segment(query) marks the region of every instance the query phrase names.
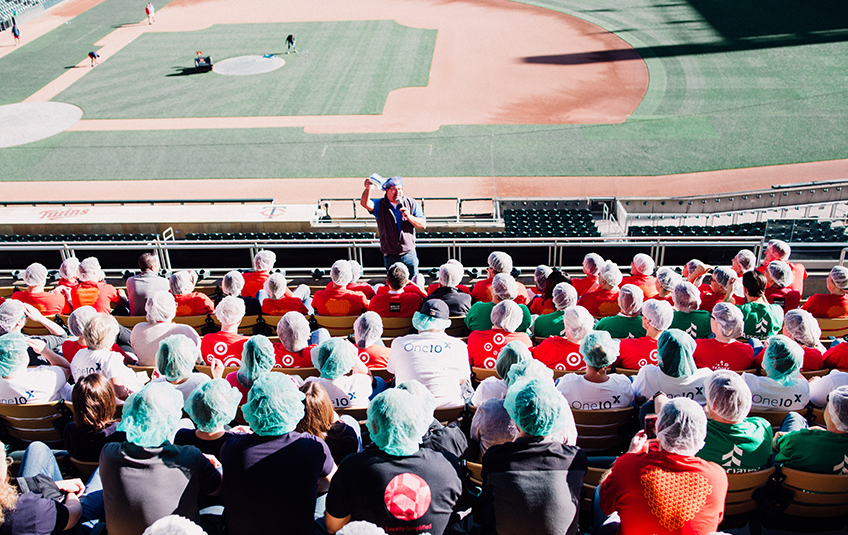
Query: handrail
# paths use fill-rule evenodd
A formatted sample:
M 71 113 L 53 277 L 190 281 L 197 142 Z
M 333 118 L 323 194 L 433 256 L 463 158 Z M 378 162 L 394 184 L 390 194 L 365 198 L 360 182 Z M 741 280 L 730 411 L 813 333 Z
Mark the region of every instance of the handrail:
M 99 205 L 150 204 L 154 205 L 159 204 L 268 204 L 274 203 L 274 199 L 250 198 L 244 199 L 163 199 L 143 200 L 135 199 L 113 200 L 73 200 L 51 201 L 44 200 L 32 201 L 0 201 L 0 205 L 5 207 L 14 206 L 25 206 L 54 205 L 64 206 L 67 205 Z
M 446 221 L 459 222 L 463 219 L 472 219 L 476 221 L 498 221 L 500 217 L 499 208 L 497 200 L 491 197 L 479 198 L 435 197 L 421 197 L 416 199 L 420 201 L 421 207 L 429 221 Z M 323 220 L 320 216 L 312 223 L 319 226 L 323 223 L 337 223 L 341 221 L 368 221 L 373 220 L 373 215 L 359 215 L 360 203 L 360 198 L 320 198 L 317 205 L 319 210 L 323 210 L 331 219 Z M 462 203 L 479 202 L 488 202 L 492 204 L 491 217 L 463 216 L 462 211 Z M 455 203 L 455 212 L 451 215 L 427 215 L 425 208 L 427 202 L 434 201 L 451 201 Z M 329 215 L 329 208 L 333 202 L 346 204 L 351 202 L 353 216 L 330 216 Z

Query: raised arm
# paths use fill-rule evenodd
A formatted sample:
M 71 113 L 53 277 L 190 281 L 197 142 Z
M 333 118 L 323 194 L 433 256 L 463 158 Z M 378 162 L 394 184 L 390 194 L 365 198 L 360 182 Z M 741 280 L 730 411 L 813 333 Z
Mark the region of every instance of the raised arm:
M 361 206 L 370 212 L 373 212 L 374 208 L 374 204 L 371 198 L 371 190 L 372 184 L 371 180 L 366 178 L 363 192 L 361 196 Z

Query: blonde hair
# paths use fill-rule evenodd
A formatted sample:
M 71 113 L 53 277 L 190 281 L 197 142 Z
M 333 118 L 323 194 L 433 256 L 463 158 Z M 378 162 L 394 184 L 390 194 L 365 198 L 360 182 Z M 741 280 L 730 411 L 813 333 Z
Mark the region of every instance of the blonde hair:
M 6 513 L 14 509 L 18 498 L 17 490 L 9 482 L 9 477 L 8 468 L 5 462 L 5 459 L 2 459 L 3 470 L 3 476 L 0 480 L 0 524 L 4 523 L 6 519 Z M 5 452 L 5 445 L 0 441 L 0 451 Z
M 92 350 L 97 350 L 110 348 L 114 344 L 119 331 L 119 325 L 116 319 L 110 315 L 102 313 L 98 313 L 88 321 L 83 331 L 83 338 L 88 348 Z

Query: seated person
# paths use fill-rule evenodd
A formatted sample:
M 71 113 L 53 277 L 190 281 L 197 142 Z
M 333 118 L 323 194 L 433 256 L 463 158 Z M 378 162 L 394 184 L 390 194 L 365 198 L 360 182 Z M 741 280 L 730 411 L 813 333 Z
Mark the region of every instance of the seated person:
M 297 312 L 287 312 L 278 323 L 276 329 L 280 342 L 273 345 L 274 349 L 274 367 L 285 368 L 312 368 L 312 361 L 311 350 L 316 346 L 310 344 L 310 334 L 309 323 L 303 315 Z
M 332 288 L 317 291 L 314 295 L 312 305 L 316 314 L 327 316 L 356 316 L 360 315 L 368 310 L 369 300 L 362 293 L 348 289 L 347 285 L 352 281 L 352 272 L 350 264 L 345 260 L 338 260 L 333 265 L 331 269 Z
M 171 275 L 169 281 L 171 292 L 177 305 L 177 309 L 176 316 L 194 316 L 211 314 L 215 311 L 215 306 L 211 299 L 204 293 L 194 291 L 196 279 L 196 273 L 187 271 L 177 271 Z
M 646 331 L 646 335 L 641 338 L 628 339 L 622 340 L 619 348 L 620 354 L 616 366 L 626 369 L 639 369 L 648 364 L 654 364 L 658 361 L 656 356 L 657 348 L 657 342 L 660 336 L 671 324 L 674 312 L 670 304 L 662 300 L 651 299 L 644 302 L 642 309 L 642 324 Z
M 409 274 L 408 268 L 400 261 L 389 266 L 387 272 L 386 287 L 390 289 L 382 295 L 379 291 L 369 302 L 368 309 L 377 313 L 382 317 L 391 317 L 406 318 L 410 317 L 419 310 L 422 302 L 422 297 L 413 292 L 408 292 L 403 289 L 407 285 Z
M 786 312 L 796 308 L 800 305 L 801 295 L 798 291 L 792 288 L 791 284 L 793 280 L 793 273 L 789 265 L 784 262 L 775 260 L 770 263 L 765 272 L 768 285 L 764 293 L 766 298 L 769 303 L 779 305 Z
M 318 382 L 328 393 L 335 408 L 348 408 L 367 407 L 369 399 L 372 393 L 372 380 L 367 367 L 358 358 L 356 348 L 342 338 L 332 338 L 320 344 L 312 354 L 313 365 L 321 372 L 320 377 L 308 377 L 305 382 Z
M 478 444 L 479 452 L 476 462 L 480 462 L 488 449 L 495 445 L 514 441 L 518 436 L 518 428 L 504 407 L 504 399 L 490 398 L 477 407 L 472 420 L 470 431 L 470 438 Z
M 800 371 L 803 360 L 803 349 L 794 341 L 783 335 L 776 335 L 769 339 L 765 348 L 762 366 L 766 374 L 765 377 L 747 373 L 743 373 L 743 378 L 753 394 L 753 402 L 752 409 L 760 411 L 795 411 L 803 409 L 809 401 L 810 386 L 806 379 L 801 375 Z
M 766 280 L 765 276 L 757 271 L 748 271 L 742 277 L 746 302 L 739 307 L 743 314 L 744 322 L 744 337 L 749 338 L 756 338 L 764 340 L 780 332 L 784 317 L 783 309 L 777 305 L 770 304 L 765 298 Z M 725 300 L 730 300 L 726 295 Z
M 828 275 L 826 284 L 829 294 L 814 294 L 808 298 L 801 308 L 808 311 L 816 318 L 839 318 L 848 317 L 848 268 L 840 266 L 834 266 Z
M 488 256 L 487 278 L 476 283 L 471 291 L 471 295 L 475 302 L 493 302 L 494 292 L 492 285 L 494 277 L 499 274 L 511 275 L 513 267 L 512 259 L 509 254 L 499 251 L 494 251 Z M 515 299 L 518 304 L 527 304 L 529 301 L 526 288 L 522 283 L 516 281 L 517 289 L 517 293 Z
M 552 294 L 553 303 L 556 310 L 549 314 L 538 316 L 533 324 L 533 334 L 537 342 L 542 339 L 551 336 L 557 336 L 564 330 L 563 319 L 564 310 L 568 308 L 576 305 L 578 297 L 576 291 L 572 285 L 567 282 L 560 282 L 554 288 Z
M 469 360 L 472 367 L 493 368 L 500 350 L 508 343 L 517 340 L 532 348 L 532 343 L 528 335 L 524 332 L 516 332 L 522 322 L 523 316 L 521 307 L 512 300 L 505 300 L 497 303 L 492 309 L 491 313 L 492 329 L 483 331 L 474 331 L 469 335 L 467 344 Z
M 584 370 L 586 366 L 579 351 L 581 341 L 593 329 L 594 319 L 582 305 L 568 308 L 564 311 L 563 320 L 564 329 L 562 333 L 565 336 L 552 336 L 547 338 L 540 344 L 532 348 L 533 357 L 553 369 L 571 371 Z
M 496 375 L 485 378 L 477 387 L 471 399 L 471 405 L 478 407 L 490 398 L 501 399 L 505 398 L 508 386 L 506 380 L 507 375 L 513 364 L 516 364 L 533 358 L 530 350 L 526 345 L 519 341 L 511 341 L 503 347 L 498 355 L 495 366 Z
M 145 307 L 147 321 L 136 324 L 132 330 L 130 340 L 140 366 L 154 366 L 160 342 L 171 335 L 184 335 L 193 341 L 198 348 L 200 344 L 200 337 L 195 329 L 188 325 L 172 323 L 177 311 L 177 305 L 172 295 L 166 291 L 159 291 L 148 298 Z
M 501 302 L 509 300 L 517 303 L 516 296 L 520 294 L 518 284 L 512 276 L 504 273 L 499 273 L 493 278 L 489 289 L 493 292 L 493 298 L 487 302 L 480 302 L 474 303 L 466 316 L 465 321 L 467 328 L 471 331 L 484 331 L 492 328 L 491 313 L 495 305 Z M 515 331 L 524 333 L 530 328 L 532 319 L 529 309 L 526 305 L 519 305 L 522 315 L 522 319 Z
M 645 337 L 647 333 L 643 325 L 643 319 L 640 314 L 644 301 L 644 296 L 640 288 L 631 284 L 623 284 L 620 289 L 617 297 L 620 311 L 617 315 L 601 318 L 595 326 L 595 330 L 606 331 L 614 338 L 621 339 Z
M 55 322 L 45 317 L 32 305 L 11 299 L 0 304 L 0 335 L 14 333 L 22 334 L 28 341 L 29 366 L 39 366 L 48 360 L 44 355 L 47 351 L 54 351 L 62 346 L 67 337 L 65 331 Z M 28 319 L 40 324 L 47 329 L 50 334 L 46 335 L 26 335 L 21 332 Z
M 744 324 L 742 313 L 735 305 L 725 302 L 715 304 L 710 317 L 710 326 L 715 338 L 704 338 L 696 340 L 696 349 L 693 357 L 698 368 L 722 369 L 737 371 L 751 369 L 760 365 L 754 363 L 754 350 L 749 344 L 740 342 L 736 339 L 741 337 Z
M 700 305 L 700 292 L 696 286 L 688 282 L 682 282 L 675 287 L 672 293 L 673 305 L 675 312 L 671 327 L 685 332 L 694 338 L 707 338 L 710 334 L 710 313 L 699 309 Z
M 157 292 L 168 292 L 170 288 L 169 281 L 159 275 L 160 265 L 158 255 L 154 252 L 145 252 L 139 257 L 138 262 L 140 273 L 128 278 L 126 283 L 130 312 L 131 316 L 140 316 L 145 314 L 147 299 Z
M 253 265 L 254 271 L 243 273 L 244 285 L 241 291 L 241 295 L 245 297 L 256 297 L 258 292 L 264 288 L 265 283 L 270 276 L 276 260 L 276 254 L 271 251 L 265 250 L 257 253 L 253 259 Z
M 201 340 L 201 353 L 204 363 L 211 366 L 215 359 L 221 360 L 225 366 L 238 366 L 240 361 L 243 347 L 247 340 L 246 336 L 238 334 L 238 328 L 244 316 L 245 308 L 244 302 L 239 298 L 228 296 L 221 300 L 215 309 L 215 316 L 221 324 L 221 331 L 204 335 Z
M 579 447 L 563 445 L 552 438 L 555 432 L 566 425 L 570 410 L 564 398 L 546 382 L 535 379 L 512 384 L 504 402 L 505 407 L 519 429 L 519 435 L 515 442 L 491 446 L 483 457 L 482 479 L 483 499 L 481 524 L 483 533 L 550 533 L 553 525 L 562 533 L 577 533 L 583 477 L 587 469 L 587 457 Z
M 93 373 L 82 378 L 74 385 L 72 394 L 73 406 L 73 420 L 66 425 L 63 431 L 63 438 L 65 447 L 72 458 L 86 462 L 98 462 L 103 445 L 110 442 L 122 442 L 126 440 L 125 433 L 117 430 L 118 422 L 115 418 L 116 406 L 116 396 L 111 382 L 104 376 L 98 373 Z
M 686 333 L 677 329 L 670 329 L 662 333 L 659 338 L 657 350 L 658 365 L 649 364 L 641 368 L 633 381 L 633 390 L 637 400 L 643 402 L 650 399 L 656 394 L 661 392 L 670 397 L 686 397 L 703 405 L 707 402 L 703 392 L 704 380 L 712 372 L 707 368 L 697 368 L 693 356 L 696 346 L 694 339 Z
M 291 294 L 287 286 L 288 282 L 283 274 L 279 273 L 275 273 L 268 278 L 265 282 L 264 289 L 268 297 L 261 300 L 261 310 L 263 314 L 274 316 L 282 316 L 291 311 L 306 315 L 309 311 L 301 299 L 292 295 L 286 296 L 287 291 Z
M 27 287 L 25 291 L 17 291 L 12 294 L 11 299 L 15 299 L 29 304 L 33 306 L 46 316 L 51 316 L 70 313 L 71 309 L 70 305 L 66 300 L 63 294 L 59 291 L 49 292 L 44 292 L 44 287 L 47 281 L 48 270 L 41 264 L 37 263 L 32 263 L 25 271 L 22 278 Z
M 242 394 L 225 380 L 221 379 L 213 379 L 199 385 L 187 398 L 184 405 L 184 410 L 195 425 L 195 429 L 178 429 L 173 443 L 182 446 L 191 445 L 196 447 L 206 455 L 211 455 L 220 460 L 220 451 L 224 443 L 236 433 L 224 430 L 226 426 L 235 419 L 238 407 L 242 402 Z
M 729 287 L 733 288 L 737 277 L 731 269 L 723 267 L 718 267 L 712 273 L 709 288 L 701 290 L 701 301 L 700 310 L 711 312 L 716 304 L 725 300 L 725 296 Z M 744 297 L 742 297 L 732 294 L 730 302 L 735 305 L 740 305 L 745 302 Z
M 83 260 L 79 265 L 78 285 L 71 289 L 71 299 L 73 310 L 82 306 L 92 306 L 99 312 L 109 314 L 111 310 L 111 305 L 120 306 L 128 306 L 126 293 L 121 289 L 117 289 L 113 286 L 104 282 L 105 274 L 102 270 L 97 258 L 90 257 Z
M 718 370 L 708 377 L 705 382 L 706 407 L 708 416 L 707 433 L 704 446 L 696 455 L 700 458 L 721 465 L 727 473 L 741 473 L 762 470 L 769 464 L 772 452 L 773 431 L 771 425 L 767 420 L 757 417 L 746 417 L 752 405 L 752 394 L 745 382 L 737 373 L 727 370 Z
M 361 451 L 360 423 L 349 415 L 340 416 L 334 409 L 328 393 L 318 382 L 309 382 L 302 385 L 299 389 L 305 396 L 304 404 L 305 412 L 295 430 L 300 433 L 307 433 L 322 439 L 327 445 L 337 466 L 347 456 Z
M 623 278 L 621 282 L 622 286 L 626 284 L 631 284 L 636 286 L 642 290 L 644 297 L 649 299 L 658 293 L 656 286 L 656 279 L 653 275 L 656 266 L 654 261 L 648 254 L 640 253 L 634 256 L 630 267 L 631 275 Z
M 800 371 L 813 371 L 820 370 L 824 367 L 823 356 L 826 350 L 821 342 L 821 329 L 816 319 L 807 311 L 800 309 L 787 310 L 785 315 L 782 334 L 788 337 L 799 344 L 804 351 L 803 363 Z M 761 351 L 756 360 L 757 365 L 761 367 L 763 355 Z
M 71 365 L 71 373 L 75 382 L 87 375 L 93 373 L 101 373 L 111 381 L 118 399 L 125 400 L 130 393 L 140 390 L 144 384 L 133 371 L 125 366 L 123 354 L 111 350 L 118 334 L 119 326 L 117 320 L 109 314 L 98 313 L 91 318 L 84 327 L 83 336 L 86 347 L 77 352 Z
M 78 278 L 80 273 L 80 260 L 73 256 L 63 261 L 59 269 L 59 280 L 57 283 L 57 289 L 64 287 L 70 290 L 78 286 L 79 282 Z
M 787 433 L 778 432 L 774 442 L 774 448 L 777 452 L 775 458 L 775 463 L 781 463 L 787 467 L 806 472 L 845 475 L 848 471 L 845 461 L 845 456 L 848 449 L 848 401 L 848 386 L 841 386 L 830 393 L 828 402 L 824 414 L 826 428 L 805 428 L 806 420 L 798 418 L 801 428 Z
M 219 304 L 222 299 L 227 296 L 232 296 L 241 299 L 245 305 L 245 315 L 258 315 L 262 313 L 259 299 L 252 297 L 247 297 L 241 296 L 241 291 L 244 286 L 244 279 L 241 272 L 233 270 L 228 272 L 222 277 L 220 285 L 220 292 L 217 292 L 212 298 L 215 305 Z
M 827 400 L 830 392 L 841 386 L 848 385 L 848 372 L 846 372 L 835 369 L 828 374 L 822 377 L 814 377 L 809 380 L 810 390 L 810 400 L 813 405 L 818 408 L 825 408 L 827 404 Z
M 620 374 L 608 373 L 609 368 L 619 356 L 619 341 L 612 338 L 607 331 L 592 331 L 584 337 L 580 345 L 580 352 L 587 367 L 586 375 L 569 373 L 564 375 L 556 382 L 556 387 L 567 400 L 572 409 L 587 410 L 604 410 L 625 408 L 633 405 L 634 395 L 630 378 Z
M 704 280 L 712 268 L 701 261 L 697 259 L 692 259 L 683 265 L 682 272 L 683 278 L 694 285 L 700 290 L 702 286 L 705 286 Z
M 390 352 L 390 348 L 380 343 L 383 331 L 382 319 L 376 312 L 366 312 L 355 321 L 353 326 L 355 343 L 358 351 L 358 357 L 369 369 L 376 368 L 385 368 L 388 362 Z
M 553 272 L 552 268 L 546 265 L 538 265 L 534 271 L 534 288 L 528 288 L 528 296 L 531 298 L 528 307 L 532 306 L 537 297 L 544 293 L 545 284 L 548 276 Z
M 672 293 L 675 287 L 683 281 L 680 275 L 668 267 L 662 267 L 657 270 L 656 281 L 656 287 L 657 293 L 652 297 L 645 300 L 662 300 L 667 302 L 673 306 L 673 300 Z
M 799 263 L 790 263 L 789 258 L 791 254 L 791 248 L 785 241 L 774 239 L 769 241 L 765 250 L 763 264 L 757 270 L 763 274 L 766 270 L 768 265 L 773 261 L 781 261 L 788 264 L 793 274 L 793 279 L 790 287 L 796 290 L 802 295 L 804 290 L 803 281 L 808 277 L 808 273 L 803 265 Z
M 464 433 L 455 422 L 444 425 L 433 416 L 436 406 L 436 400 L 426 387 L 418 381 L 413 380 L 398 384 L 396 388 L 411 393 L 423 406 L 425 415 L 429 416 L 430 420 L 429 426 L 422 438 L 421 447 L 436 451 L 449 453 L 458 459 L 467 457 L 468 451 L 468 441 Z
M 352 278 L 351 282 L 346 286 L 349 290 L 361 292 L 370 300 L 376 293 L 374 288 L 366 282 L 360 280 L 362 275 L 362 266 L 355 260 L 348 260 L 349 264 L 351 268 Z
M 455 268 L 461 274 L 459 278 L 460 283 L 465 273 L 463 265 L 457 259 L 450 259 L 445 263 L 455 267 Z M 442 286 L 441 282 L 432 282 L 427 288 L 427 295 L 430 295 Z M 463 284 L 457 283 L 456 288 L 460 291 L 470 296 L 472 290 Z
M 587 309 L 592 316 L 597 318 L 609 316 L 615 316 L 620 310 L 618 303 L 617 296 L 622 278 L 622 275 L 616 264 L 610 261 L 606 261 L 599 270 L 597 287 L 581 295 L 577 304 Z
M 601 256 L 595 253 L 589 253 L 584 256 L 582 267 L 583 273 L 587 276 L 580 278 L 573 278 L 572 283 L 579 296 L 593 289 L 597 284 L 597 277 L 599 269 L 605 262 Z
M 556 311 L 555 305 L 553 301 L 553 290 L 559 284 L 563 283 L 570 284 L 565 276 L 558 270 L 552 270 L 545 279 L 546 286 L 543 289 L 542 293 L 533 298 L 529 307 L 531 314 L 543 315 L 552 313 Z
M 200 359 L 200 350 L 196 343 L 191 339 L 183 335 L 175 334 L 162 340 L 157 354 L 156 365 L 152 378 L 152 382 L 163 382 L 170 385 L 180 392 L 185 401 L 193 390 L 203 383 L 207 382 L 210 378 L 206 374 L 194 372 L 194 367 Z
M 69 399 L 71 391 L 67 383 L 70 372 L 70 364 L 63 358 L 45 347 L 43 354 L 51 365 L 28 369 L 29 357 L 28 352 L 29 342 L 22 333 L 10 333 L 0 336 L 0 404 L 28 404 L 45 403 L 62 399 Z
M 438 288 L 433 289 L 424 300 L 435 299 L 439 299 L 445 302 L 448 306 L 451 316 L 466 316 L 470 309 L 472 300 L 470 294 L 461 290 L 458 285 L 463 277 L 463 273 L 462 266 L 455 263 L 448 262 L 440 267 Z
M 67 321 L 67 326 L 69 331 L 72 336 L 64 340 L 61 345 L 61 352 L 63 357 L 70 363 L 79 350 L 86 348 L 85 341 L 83 337 L 84 328 L 88 321 L 98 313 L 92 306 L 84 306 L 73 311 L 70 315 Z M 126 362 L 126 354 L 116 342 L 112 347 L 112 351 L 124 354 Z
M 274 355 L 273 346 L 266 336 L 256 335 L 249 338 L 243 346 L 239 370 L 228 374 L 225 379 L 230 385 L 241 393 L 242 397 L 241 405 L 246 403 L 252 386 L 258 378 L 270 372 L 274 364 Z

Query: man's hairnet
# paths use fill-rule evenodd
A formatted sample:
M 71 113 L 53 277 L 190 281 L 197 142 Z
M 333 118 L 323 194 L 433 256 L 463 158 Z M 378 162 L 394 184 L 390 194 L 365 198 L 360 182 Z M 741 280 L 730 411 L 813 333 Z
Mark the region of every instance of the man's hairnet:
M 548 382 L 540 379 L 532 379 L 513 384 L 509 387 L 504 403 L 505 408 L 520 429 L 531 436 L 545 437 L 562 428 L 565 424 L 565 417 L 563 413 L 570 410 L 563 395 Z
M 591 331 L 582 340 L 580 344 L 580 352 L 583 356 L 583 360 L 588 366 L 596 368 L 604 368 L 612 365 L 620 355 L 619 340 L 613 339 L 608 331 Z
M 703 409 L 696 401 L 683 397 L 676 397 L 668 401 L 661 410 L 657 421 L 657 439 L 663 450 L 685 456 L 693 456 L 703 448 L 707 430 L 707 420 Z
M 142 535 L 207 535 L 202 527 L 187 518 L 174 514 L 160 518 L 151 524 L 143 531 Z
M 71 334 L 78 337 L 82 337 L 85 327 L 89 320 L 97 314 L 97 310 L 93 307 L 88 305 L 75 309 L 68 318 L 68 328 Z M 171 297 L 169 293 L 165 292 L 169 297 Z
M 385 191 L 392 187 L 399 188 L 404 188 L 404 182 L 402 176 L 393 176 L 385 180 L 381 187 L 382 190 Z
M 387 286 L 394 290 L 400 290 L 406 285 L 409 279 L 409 270 L 406 265 L 401 262 L 397 262 L 388 267 L 387 273 Z
M 110 348 L 115 342 L 120 330 L 120 327 L 115 317 L 104 313 L 97 313 L 87 322 L 83 331 L 83 338 L 89 349 L 93 350 L 106 349 Z
M 625 284 L 620 289 L 618 296 L 618 303 L 622 313 L 630 317 L 639 315 L 644 301 L 644 291 L 639 287 L 632 284 Z
M 381 451 L 396 456 L 408 456 L 418 452 L 420 443 L 432 420 L 432 415 L 428 416 L 425 412 L 423 405 L 410 392 L 393 388 L 384 391 L 373 398 L 370 403 L 367 410 L 367 425 L 372 440 Z
M 420 382 L 416 380 L 409 380 L 397 385 L 396 388 L 407 391 L 414 396 L 421 402 L 425 415 L 432 417 L 438 404 L 437 401 L 429 389 Z
M 189 377 L 200 356 L 200 351 L 196 343 L 186 336 L 181 334 L 176 334 L 167 337 L 160 341 L 159 347 L 156 356 L 156 368 L 167 380 L 172 382 Z
M 523 360 L 512 365 L 506 375 L 503 379 L 507 387 L 522 381 L 532 379 L 539 379 L 548 382 L 553 386 L 553 371 L 540 361 L 532 358 Z
M 316 350 L 312 351 L 312 361 L 314 365 L 320 372 L 322 377 L 326 379 L 333 380 L 346 374 L 351 370 L 356 363 L 357 357 L 357 352 L 355 347 L 342 338 L 330 338 L 322 343 Z
M 504 252 L 498 251 L 493 251 L 488 258 L 488 267 L 492 268 L 495 273 L 510 273 L 513 267 L 513 263 L 510 255 Z
M 255 434 L 262 436 L 279 436 L 293 431 L 305 414 L 305 408 L 303 402 L 305 395 L 296 387 L 294 382 L 286 375 L 281 373 L 267 373 L 257 378 L 249 391 L 247 403 L 242 406 L 243 416 Z
M 382 337 L 383 331 L 382 317 L 377 313 L 372 311 L 368 311 L 359 316 L 353 325 L 354 335 L 357 347 L 363 349 L 369 347 L 377 342 Z
M 201 384 L 194 389 L 185 401 L 184 409 L 199 430 L 208 433 L 212 433 L 222 430 L 224 426 L 234 420 L 238 407 L 242 400 L 242 396 L 238 389 L 234 388 L 224 379 L 214 379 Z
M 177 305 L 172 293 L 165 291 L 157 291 L 147 298 L 145 303 L 146 319 L 148 323 L 156 323 L 169 322 L 175 318 L 177 310 Z
M 218 320 L 224 325 L 235 325 L 240 323 L 245 314 L 245 304 L 243 300 L 234 296 L 225 296 L 218 304 L 215 309 L 214 313 Z
M 724 267 L 719 267 L 714 269 L 712 273 L 712 279 L 715 280 L 718 285 L 722 287 L 727 287 L 728 283 L 733 279 L 737 278 L 736 274 L 730 268 Z
M 435 330 L 444 330 L 450 327 L 451 323 L 448 306 L 445 302 L 439 299 L 428 299 L 423 303 L 420 311 L 414 313 L 412 320 L 412 324 L 415 329 L 420 332 Z
M 299 352 L 307 347 L 310 335 L 310 329 L 308 321 L 301 313 L 295 311 L 291 311 L 284 314 L 277 324 L 276 331 L 281 343 L 286 350 L 293 353 Z
M 836 429 L 843 433 L 848 432 L 848 386 L 844 385 L 831 391 L 828 397 L 828 403 L 826 409 L 830 417 L 830 420 Z
M 70 280 L 78 278 L 80 273 L 80 262 L 78 258 L 74 257 L 70 257 L 64 260 L 59 269 L 59 274 L 62 279 Z
M 332 266 L 330 275 L 333 283 L 338 286 L 343 287 L 352 282 L 352 270 L 348 260 L 337 260 Z
M 774 239 L 770 240 L 767 246 L 767 250 L 771 251 L 772 255 L 778 260 L 786 261 L 791 254 L 791 247 L 784 240 Z
M 446 263 L 439 268 L 439 282 L 442 286 L 449 287 L 456 287 L 462 280 L 464 274 L 462 266 L 457 266 L 456 264 Z
M 672 297 L 675 307 L 682 312 L 691 312 L 697 310 L 700 306 L 701 302 L 700 293 L 697 287 L 693 284 L 687 281 L 683 281 L 674 287 L 672 293 Z
M 193 291 L 195 286 L 194 279 L 189 271 L 181 270 L 172 274 L 169 280 L 170 287 L 172 295 L 182 295 L 187 294 Z
M 4 303 L 0 304 L 0 334 L 12 332 L 20 321 L 24 318 L 26 313 L 24 304 L 20 301 L 11 299 L 7 299 Z
M 492 292 L 500 301 L 516 299 L 518 293 L 518 285 L 514 278 L 509 273 L 498 273 L 493 278 L 491 285 Z
M 640 253 L 635 255 L 632 261 L 631 269 L 636 271 L 634 274 L 648 275 L 652 275 L 655 268 L 655 262 L 648 254 Z
M 281 273 L 276 273 L 271 275 L 264 283 L 264 288 L 270 299 L 278 300 L 284 297 L 287 287 L 288 282 L 285 276 Z
M 784 326 L 790 337 L 800 344 L 807 347 L 814 347 L 820 343 L 821 333 L 821 329 L 816 319 L 808 311 L 801 309 L 794 309 L 786 312 L 784 319 Z
M 227 296 L 239 296 L 245 284 L 243 276 L 239 271 L 233 270 L 226 273 L 222 279 L 221 286 L 222 292 Z
M 339 535 L 385 535 L 386 533 L 383 529 L 376 525 L 369 522 L 359 520 L 361 521 L 356 521 L 350 522 L 336 532 Z
M 767 270 L 770 277 L 774 282 L 774 285 L 779 288 L 783 288 L 791 285 L 794 280 L 794 275 L 790 266 L 785 262 L 774 260 L 767 265 Z
M 243 347 L 238 376 L 241 383 L 245 385 L 249 385 L 255 382 L 257 378 L 268 372 L 273 368 L 275 360 L 275 354 L 273 345 L 268 338 L 262 335 L 256 335 L 250 337 L 245 343 Z
M 716 323 L 718 328 L 722 335 L 728 338 L 735 339 L 741 337 L 744 329 L 744 319 L 741 310 L 736 306 L 730 303 L 724 302 L 720 302 L 715 305 L 711 314 Z
M 152 448 L 159 447 L 171 437 L 176 429 L 181 415 L 184 402 L 182 394 L 170 385 L 160 382 L 150 382 L 139 391 L 130 395 L 123 405 L 122 418 L 118 426 L 118 431 L 124 431 L 128 441 L 138 446 Z
M 27 267 L 23 275 L 23 282 L 28 286 L 42 286 L 46 283 L 48 272 L 45 266 L 39 263 L 33 263 Z
M 840 266 L 836 266 L 830 270 L 829 275 L 834 285 L 839 289 L 844 291 L 848 290 L 848 268 Z
M 577 340 L 581 340 L 589 332 L 594 328 L 594 318 L 584 307 L 577 305 L 566 309 L 563 314 L 563 323 L 564 327 L 563 334 Z
M 589 275 L 597 275 L 599 269 L 604 263 L 604 259 L 599 255 L 595 253 L 589 253 L 584 256 L 582 264 L 585 273 Z
M 756 267 L 756 257 L 753 252 L 747 249 L 742 249 L 736 254 L 735 259 L 740 268 L 742 269 L 743 273 L 752 270 Z
M 498 302 L 492 310 L 490 317 L 494 327 L 502 329 L 508 332 L 515 332 L 521 324 L 523 320 L 523 312 L 520 306 L 511 300 Z
M 547 278 L 553 270 L 548 266 L 544 265 L 540 265 L 535 268 L 534 275 L 534 282 L 536 287 L 540 289 L 544 289 Z
M 673 291 L 674 287 L 682 281 L 682 277 L 670 268 L 666 267 L 662 267 L 657 270 L 656 279 L 663 290 L 669 292 Z
M 673 320 L 674 311 L 671 305 L 666 301 L 655 299 L 651 299 L 644 302 L 642 309 L 642 315 L 654 329 L 661 331 L 668 329 Z
M 354 260 L 349 260 L 348 262 L 351 268 L 351 282 L 356 282 L 361 278 L 362 272 L 362 268 L 358 261 Z
M 611 287 L 616 287 L 620 284 L 623 277 L 617 265 L 611 261 L 606 261 L 600 268 L 598 272 L 598 279 L 603 281 Z
M 101 280 L 104 276 L 99 260 L 95 257 L 87 257 L 79 265 L 79 273 L 78 278 L 80 282 L 95 281 Z
M 29 362 L 28 349 L 28 344 L 24 335 L 20 333 L 11 333 L 0 336 L 0 377 L 7 377 L 19 369 L 26 366 Z
M 254 257 L 253 264 L 255 270 L 265 272 L 269 271 L 273 268 L 276 261 L 276 256 L 274 252 L 266 250 L 258 252 Z
M 513 365 L 533 358 L 529 348 L 523 343 L 517 340 L 515 340 L 506 344 L 499 352 L 495 365 L 495 369 L 498 376 L 503 379 L 507 377 L 509 371 Z
M 796 377 L 803 363 L 803 359 L 804 351 L 798 343 L 783 335 L 775 335 L 770 338 L 766 347 L 762 365 L 767 376 L 772 379 L 783 385 L 790 385 Z
M 676 378 L 687 377 L 695 373 L 697 368 L 693 357 L 696 346 L 694 339 L 687 333 L 679 329 L 668 329 L 661 334 L 658 340 L 657 357 L 659 367 L 664 374 Z
M 734 423 L 742 422 L 749 413 L 752 403 L 752 394 L 749 387 L 738 373 L 728 370 L 719 370 L 714 372 L 705 380 L 705 395 L 711 412 L 721 418 Z
M 577 303 L 578 295 L 573 285 L 567 282 L 561 282 L 554 287 L 552 293 L 552 298 L 555 308 L 559 311 L 565 310 L 567 308 L 573 306 Z

